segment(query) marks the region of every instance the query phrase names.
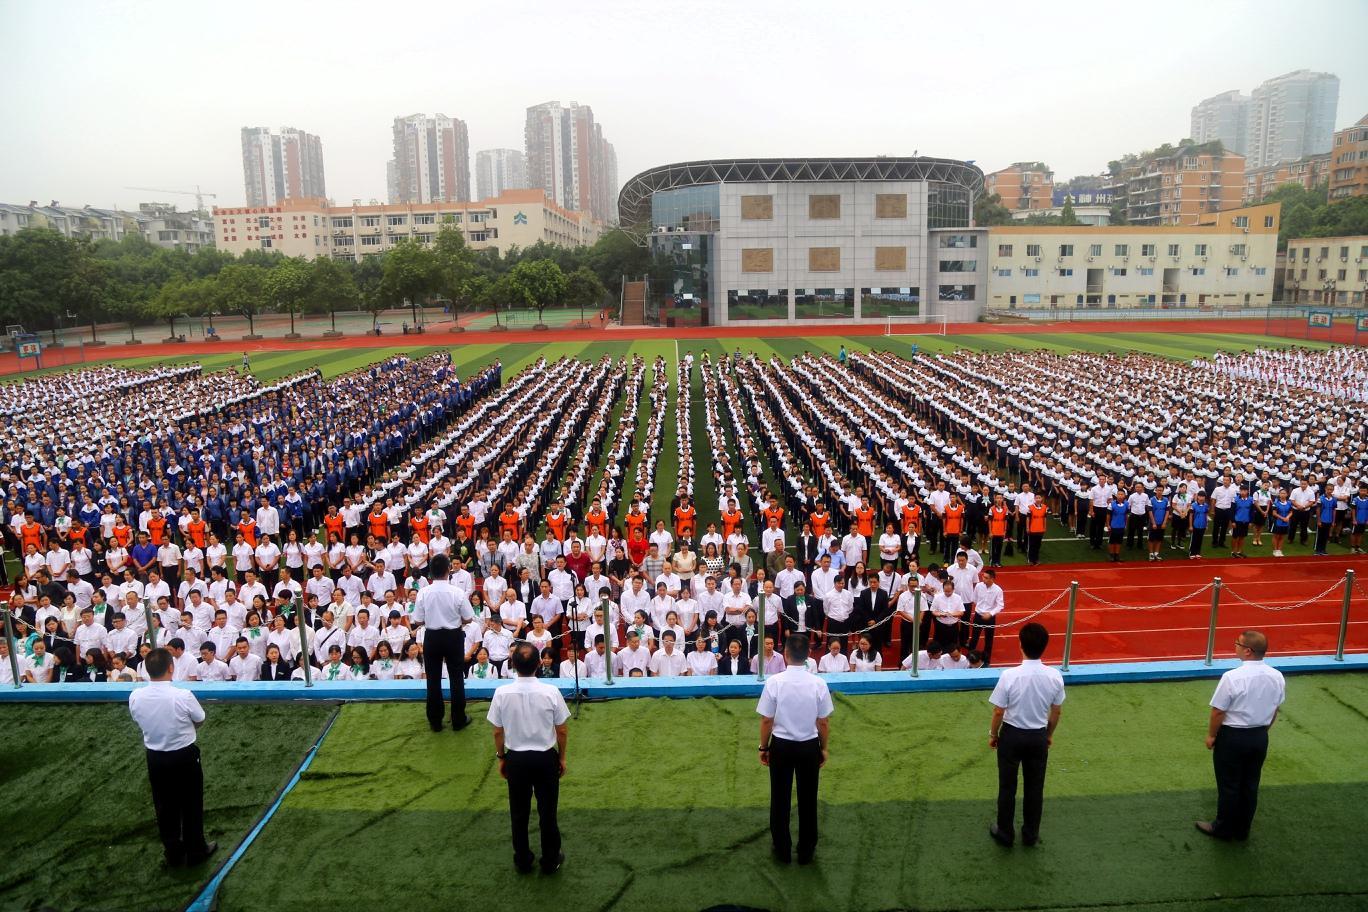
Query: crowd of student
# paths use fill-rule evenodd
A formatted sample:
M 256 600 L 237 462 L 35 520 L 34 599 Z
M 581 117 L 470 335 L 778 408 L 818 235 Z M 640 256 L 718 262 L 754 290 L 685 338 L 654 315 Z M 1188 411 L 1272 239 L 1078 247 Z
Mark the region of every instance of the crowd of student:
M 869 670 L 909 661 L 913 642 L 929 643 L 921 668 L 987 664 L 1004 598 L 993 571 L 1013 546 L 1039 561 L 1047 516 L 1054 514 L 1117 561 L 1125 544 L 1161 561 L 1167 545 L 1199 557 L 1205 541 L 1236 554 L 1270 534 L 1276 555 L 1288 538 L 1315 536 L 1317 554 L 1346 537 L 1357 552 L 1368 516 L 1362 407 L 1241 370 L 1205 370 L 1152 358 L 1025 353 L 1006 359 L 967 353 L 904 360 L 885 353 L 765 361 L 738 353 L 719 362 L 686 354 L 672 379 L 663 358 L 647 369 L 642 360 L 538 361 L 503 386 L 497 365 L 460 384 L 446 355 L 391 359 L 329 381 L 311 371 L 266 388 L 229 373 L 227 402 L 208 396 L 198 370 L 61 374 L 18 388 L 5 469 L 4 539 L 24 563 L 10 600 L 22 677 L 36 681 L 134 679 L 149 641 L 172 648 L 179 678 L 204 680 L 420 678 L 423 631 L 413 607 L 434 555 L 448 555 L 477 618 L 466 632 L 470 677 L 497 677 L 516 638 L 542 648 L 546 675 L 749 674 L 781 661 L 766 644 L 805 631 L 824 649 L 819 671 Z M 151 413 L 111 432 L 67 437 L 77 402 L 107 386 L 148 402 Z M 670 411 L 682 466 L 667 514 L 649 516 Z M 694 496 L 694 458 L 712 471 L 719 521 L 700 529 Z M 23 410 L 46 400 L 63 419 L 24 434 Z M 703 434 L 694 440 L 693 370 L 701 371 Z M 623 489 L 639 437 L 643 443 L 628 497 Z M 1290 418 L 1277 396 L 1298 400 Z M 1257 352 L 1251 364 L 1283 363 Z M 0 681 L 13 675 L 4 655 Z

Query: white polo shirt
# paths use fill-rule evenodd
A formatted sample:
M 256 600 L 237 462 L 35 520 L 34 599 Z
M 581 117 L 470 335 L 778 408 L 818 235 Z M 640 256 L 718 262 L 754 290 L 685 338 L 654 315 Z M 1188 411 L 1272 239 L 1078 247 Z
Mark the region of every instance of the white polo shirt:
M 1026 730 L 1039 730 L 1047 727 L 1051 707 L 1062 705 L 1065 695 L 1062 675 L 1057 669 L 1045 665 L 1039 660 L 1026 659 L 1018 666 L 1004 669 L 990 697 L 990 704 L 1005 710 L 1003 722 L 1016 728 Z
M 474 614 L 466 594 L 446 580 L 436 580 L 421 589 L 415 601 L 415 621 L 422 623 L 429 629 L 460 629 L 467 623 L 474 619 Z
M 206 715 L 194 695 L 189 690 L 173 687 L 170 682 L 158 681 L 134 690 L 129 696 L 129 709 L 132 717 L 142 730 L 145 747 L 150 750 L 169 751 L 184 748 L 196 741 L 195 725 L 204 721 Z
M 1239 666 L 1224 673 L 1209 705 L 1226 713 L 1224 725 L 1233 728 L 1256 728 L 1270 725 L 1278 708 L 1285 701 L 1285 682 L 1282 673 L 1260 660 L 1243 661 Z
M 504 749 L 514 751 L 546 751 L 556 747 L 556 726 L 566 723 L 570 712 L 559 689 L 535 678 L 519 676 L 509 683 L 498 687 L 494 692 L 487 715 L 490 724 L 504 730 Z
M 818 738 L 817 720 L 829 717 L 834 709 L 827 682 L 808 672 L 805 667 L 788 665 L 783 672 L 767 679 L 757 706 L 757 713 L 774 721 L 773 736 L 800 743 Z

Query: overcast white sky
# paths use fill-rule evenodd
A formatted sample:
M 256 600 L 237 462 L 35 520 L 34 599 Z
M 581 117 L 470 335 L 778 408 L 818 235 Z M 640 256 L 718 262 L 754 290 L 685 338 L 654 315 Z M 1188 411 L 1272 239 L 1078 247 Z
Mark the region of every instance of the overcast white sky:
M 472 152 L 493 147 L 523 148 L 524 108 L 551 99 L 589 104 L 619 153 L 619 179 L 670 161 L 736 156 L 929 155 L 975 160 L 986 172 L 1017 160 L 1044 160 L 1060 178 L 1100 171 L 1111 158 L 1186 136 L 1191 106 L 1203 98 L 1300 68 L 1335 72 L 1341 80 L 1337 128 L 1368 114 L 1368 3 L 1363 0 L 1188 0 L 1145 3 L 843 0 L 839 2 L 486 0 L 482 2 L 229 2 L 0 0 L 0 92 L 0 201 L 131 207 L 157 195 L 122 189 L 128 185 L 214 191 L 221 206 L 244 202 L 239 133 L 242 125 L 300 128 L 321 135 L 329 195 L 340 200 L 383 198 L 392 120 L 396 115 L 441 112 L 467 121 Z

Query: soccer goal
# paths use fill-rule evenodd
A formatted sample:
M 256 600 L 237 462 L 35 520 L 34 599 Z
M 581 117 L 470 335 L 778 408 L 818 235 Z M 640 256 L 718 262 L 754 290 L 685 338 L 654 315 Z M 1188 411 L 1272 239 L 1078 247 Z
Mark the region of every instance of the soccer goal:
M 943 314 L 926 315 L 920 323 L 914 323 L 899 321 L 895 323 L 892 318 L 886 319 L 886 327 L 885 336 L 904 335 L 947 335 L 948 316 Z

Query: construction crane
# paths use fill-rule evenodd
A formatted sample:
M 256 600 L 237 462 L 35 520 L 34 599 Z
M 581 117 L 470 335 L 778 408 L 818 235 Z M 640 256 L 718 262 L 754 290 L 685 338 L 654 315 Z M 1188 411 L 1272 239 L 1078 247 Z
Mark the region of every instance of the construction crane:
M 195 196 L 197 203 L 197 211 L 201 213 L 206 212 L 203 202 L 204 197 L 216 198 L 216 194 L 202 191 L 197 184 L 195 191 L 172 190 L 157 188 L 126 186 L 124 189 L 179 195 Z

